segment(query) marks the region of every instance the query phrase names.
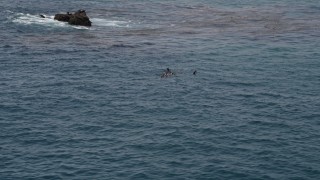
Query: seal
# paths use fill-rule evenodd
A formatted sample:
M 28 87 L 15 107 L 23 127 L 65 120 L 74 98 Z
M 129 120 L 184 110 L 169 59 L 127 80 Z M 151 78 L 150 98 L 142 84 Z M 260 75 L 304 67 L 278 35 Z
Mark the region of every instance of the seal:
M 193 73 L 193 75 L 196 75 L 197 71 L 195 70 Z
M 42 18 L 46 18 L 44 15 L 40 14 L 39 16 Z
M 163 71 L 163 75 L 162 73 L 161 78 L 173 76 L 174 74 L 168 67 L 164 73 Z

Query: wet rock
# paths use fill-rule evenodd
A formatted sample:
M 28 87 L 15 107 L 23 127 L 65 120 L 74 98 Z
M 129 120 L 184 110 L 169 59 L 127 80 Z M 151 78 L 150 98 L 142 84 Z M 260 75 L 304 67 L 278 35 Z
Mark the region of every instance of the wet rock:
M 68 14 L 56 14 L 54 18 L 56 20 L 60 21 L 67 22 L 72 25 L 89 26 L 92 24 L 89 18 L 86 14 L 85 10 L 79 10 L 72 14 L 68 12 L 66 13 Z

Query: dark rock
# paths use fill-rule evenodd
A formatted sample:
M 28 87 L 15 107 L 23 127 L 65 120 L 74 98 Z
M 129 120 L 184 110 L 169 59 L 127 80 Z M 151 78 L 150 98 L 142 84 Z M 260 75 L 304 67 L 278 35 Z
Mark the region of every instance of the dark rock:
M 69 22 L 69 24 L 74 25 L 89 26 L 91 26 L 91 21 L 90 21 L 88 16 L 87 16 L 85 11 L 83 10 L 79 10 L 72 15 L 71 16 Z
M 54 19 L 60 21 L 67 22 L 72 25 L 89 26 L 91 26 L 91 22 L 86 14 L 85 10 L 79 10 L 72 14 L 68 12 L 66 13 L 68 14 L 56 14 L 54 18 Z
M 65 22 L 69 22 L 71 15 L 65 14 L 56 14 L 54 18 L 56 20 Z
M 44 15 L 40 14 L 41 19 L 42 18 L 46 18 Z

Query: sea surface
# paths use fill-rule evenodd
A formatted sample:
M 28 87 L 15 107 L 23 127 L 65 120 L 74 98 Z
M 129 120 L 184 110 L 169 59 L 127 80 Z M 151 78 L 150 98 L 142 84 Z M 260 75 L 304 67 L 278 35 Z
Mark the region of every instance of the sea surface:
M 320 2 L 316 0 L 172 0 L 80 0 L 74 1 L 52 0 L 0 0 L 0 180 L 36 179 L 69 180 L 107 179 L 114 180 L 137 179 L 186 180 L 223 180 L 238 179 L 251 180 L 267 179 L 320 180 Z M 73 26 L 53 20 L 55 13 L 73 12 L 79 9 L 85 9 L 92 22 L 92 27 Z M 167 67 L 176 74 L 172 77 L 160 78 Z M 45 19 L 39 18 L 40 14 L 46 15 Z

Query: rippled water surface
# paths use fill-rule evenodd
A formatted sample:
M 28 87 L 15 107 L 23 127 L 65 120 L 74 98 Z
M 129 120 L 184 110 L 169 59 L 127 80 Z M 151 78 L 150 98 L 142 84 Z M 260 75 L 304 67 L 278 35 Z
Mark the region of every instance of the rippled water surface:
M 314 0 L 304 2 L 292 0 L 273 1 L 261 0 L 233 1 L 229 0 L 171 1 L 122 1 L 82 0 L 69 2 L 58 0 L 48 2 L 43 0 L 1 0 L 0 8 L 0 179 L 198 179 L 320 179 L 320 171 L 320 3 Z M 93 24 L 91 28 L 75 26 L 53 20 L 54 13 L 85 9 Z M 163 78 L 159 77 L 167 67 L 175 73 L 174 77 Z M 44 14 L 47 18 L 41 19 L 38 14 Z

